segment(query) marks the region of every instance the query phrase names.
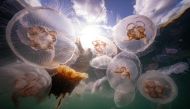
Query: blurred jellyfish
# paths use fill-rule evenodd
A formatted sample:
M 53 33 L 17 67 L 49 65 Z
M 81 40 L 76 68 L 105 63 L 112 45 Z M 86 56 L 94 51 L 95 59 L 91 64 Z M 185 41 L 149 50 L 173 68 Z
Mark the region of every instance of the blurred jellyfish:
M 177 74 L 184 73 L 189 70 L 189 65 L 187 63 L 183 62 L 179 62 L 170 66 L 164 67 L 157 70 L 157 72 L 167 75 L 173 74 Z
M 12 99 L 15 104 L 18 105 L 19 101 L 18 102 L 19 97 L 33 97 L 37 99 L 37 100 L 41 100 L 48 95 L 49 92 L 51 87 L 51 78 L 47 71 L 46 70 L 36 67 L 29 65 L 25 63 L 20 63 L 16 62 L 14 63 L 0 67 L 0 92 L 2 93 L 6 93 L 11 94 Z
M 106 73 L 107 73 L 108 80 L 112 88 L 116 88 L 120 83 L 131 81 L 135 82 L 137 80 L 141 73 L 141 64 L 139 59 L 135 54 L 126 52 L 125 51 L 120 53 L 117 56 L 116 55 L 108 66 Z
M 150 19 L 144 16 L 140 15 L 132 15 L 130 16 L 129 16 L 120 21 L 114 28 L 113 35 L 114 40 L 117 46 L 122 50 L 138 53 L 143 51 L 150 46 L 153 42 L 156 36 L 157 29 L 156 28 L 156 27 Z
M 107 81 L 107 77 L 105 76 L 95 81 L 92 86 L 91 93 L 94 93 L 98 91 L 98 89 L 99 91 L 103 83 Z
M 95 25 L 90 25 L 92 26 L 87 26 L 81 31 L 80 35 L 80 39 L 83 49 L 86 50 L 90 48 L 93 54 L 97 56 L 98 54 L 98 56 L 103 55 L 107 55 L 112 57 L 113 56 L 117 54 L 117 48 L 115 44 L 109 39 L 108 39 L 107 35 L 108 35 L 105 31 L 105 34 L 100 27 Z
M 137 85 L 138 89 L 143 96 L 149 100 L 153 102 L 155 102 L 159 104 L 165 104 L 173 101 L 176 97 L 178 93 L 178 90 L 176 85 L 174 81 L 169 76 L 165 75 L 162 74 L 154 70 L 150 70 L 152 71 L 148 71 L 140 77 L 137 83 Z
M 117 107 L 122 107 L 128 105 L 134 101 L 135 97 L 135 87 L 133 83 L 129 82 L 126 82 L 119 84 L 117 88 L 115 90 L 114 97 L 114 101 Z
M 76 46 L 73 41 L 72 41 L 67 37 L 69 37 L 69 33 L 61 27 L 69 27 L 66 22 L 68 21 L 64 19 L 64 16 L 60 15 L 56 12 L 50 9 L 42 8 L 30 8 L 30 10 L 26 9 L 19 11 L 10 21 L 6 29 L 6 38 L 9 45 L 12 50 L 16 55 L 18 57 L 25 62 L 41 66 L 48 68 L 53 68 L 59 65 L 59 64 L 63 64 L 70 60 L 76 48 Z
M 111 62 L 112 58 L 108 56 L 104 55 L 103 56 L 99 56 L 92 59 L 90 63 L 90 66 L 97 69 L 106 69 L 110 62 Z

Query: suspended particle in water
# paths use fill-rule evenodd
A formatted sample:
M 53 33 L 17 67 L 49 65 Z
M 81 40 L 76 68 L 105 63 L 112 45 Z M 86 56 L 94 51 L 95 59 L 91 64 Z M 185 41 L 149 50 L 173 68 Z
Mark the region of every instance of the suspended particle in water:
M 149 70 L 151 71 L 148 71 L 140 77 L 137 83 L 137 86 L 140 92 L 144 97 L 153 102 L 155 102 L 161 104 L 165 104 L 171 102 L 176 98 L 178 91 L 177 92 L 177 87 L 174 81 L 168 76 L 160 73 L 154 70 Z
M 122 50 L 128 51 L 136 53 L 144 51 L 146 49 L 153 43 L 156 36 L 157 29 L 155 25 L 150 19 L 145 16 L 139 15 L 132 15 L 123 19 L 114 26 L 113 35 L 114 42 L 115 42 L 118 47 Z

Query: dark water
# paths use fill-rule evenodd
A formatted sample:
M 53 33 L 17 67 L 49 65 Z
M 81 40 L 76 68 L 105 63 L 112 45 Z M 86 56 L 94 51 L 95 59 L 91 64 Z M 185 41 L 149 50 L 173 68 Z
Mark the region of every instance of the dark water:
M 160 34 L 156 39 L 153 45 L 153 50 L 146 55 L 141 57 L 140 59 L 144 68 L 146 68 L 149 64 L 153 63 L 157 63 L 159 67 L 170 65 L 181 61 L 190 63 L 190 9 L 188 9 L 182 16 L 170 24 L 165 27 L 161 28 Z M 171 103 L 164 105 L 159 105 L 146 100 L 137 90 L 136 95 L 134 102 L 127 106 L 120 108 L 123 109 L 189 109 L 190 93 L 190 71 L 185 73 L 176 75 L 171 75 L 178 87 L 178 95 L 176 99 Z M 117 109 L 114 103 L 113 98 L 113 90 L 107 86 L 103 91 L 98 92 L 94 94 L 86 93 L 82 95 L 76 95 L 70 98 L 66 97 L 63 103 L 62 109 Z M 2 61 L 15 59 L 15 57 L 5 42 L 5 37 L 4 39 L 5 31 L 5 27 L 7 23 L 14 13 L 22 7 L 13 8 L 12 5 L 6 5 L 7 8 L 10 8 L 11 11 L 5 11 L 2 5 L 4 1 L 1 1 L 0 4 L 0 43 L 0 65 Z M 46 99 L 42 102 L 38 103 L 34 100 L 30 98 L 22 100 L 21 98 L 21 102 L 20 109 L 55 109 L 56 100 L 54 96 L 50 96 L 50 97 Z M 15 108 L 13 104 L 10 100 L 6 95 L 0 95 L 0 109 L 13 109 Z M 164 52 L 165 48 L 174 48 L 178 50 L 178 52 L 174 54 L 167 54 Z

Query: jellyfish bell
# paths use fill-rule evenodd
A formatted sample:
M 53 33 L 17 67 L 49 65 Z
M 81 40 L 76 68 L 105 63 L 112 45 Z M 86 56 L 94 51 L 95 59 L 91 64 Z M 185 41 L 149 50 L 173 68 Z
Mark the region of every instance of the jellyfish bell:
M 112 88 L 116 88 L 120 83 L 127 82 L 129 81 L 136 82 L 136 81 L 140 75 L 141 73 L 141 64 L 139 59 L 135 54 L 127 52 L 123 51 L 125 52 L 122 52 L 115 56 L 112 60 L 108 66 L 106 73 L 108 78 L 108 80 Z
M 67 25 L 64 20 L 64 16 L 63 16 L 52 10 L 47 8 L 31 8 L 29 9 L 25 9 L 18 12 L 10 21 L 7 26 L 6 31 L 6 38 L 9 45 L 12 50 L 16 55 L 18 57 L 25 62 L 35 65 L 41 66 L 47 68 L 53 68 L 59 65 L 59 64 L 63 64 L 67 62 L 72 56 L 76 47 L 73 41 L 71 40 L 67 37 L 69 33 L 68 33 L 63 29 L 59 29 L 63 26 L 67 27 Z M 52 20 L 55 19 L 56 17 L 56 20 Z
M 113 34 L 114 41 L 118 47 L 122 50 L 138 53 L 143 51 L 150 46 L 153 42 L 156 36 L 156 34 L 157 30 L 155 25 L 150 19 L 145 16 L 139 15 L 132 15 L 127 17 L 122 20 L 114 27 Z
M 149 100 L 153 102 L 155 102 L 161 104 L 165 104 L 173 101 L 176 97 L 178 93 L 178 90 L 176 85 L 174 81 L 169 76 L 165 75 L 164 75 L 160 73 L 155 70 L 151 70 L 149 71 L 148 71 L 140 77 L 137 83 L 137 85 L 138 89 L 143 96 Z
M 127 105 L 128 105 L 134 101 L 135 97 L 136 90 L 135 89 L 135 85 L 133 83 L 129 82 L 125 82 L 120 84 L 119 84 L 117 88 L 115 89 L 114 96 L 114 101 L 117 107 L 123 107 Z
M 37 99 L 38 101 L 47 96 L 50 90 L 51 86 L 51 78 L 47 71 L 41 68 L 36 67 L 28 64 L 19 62 L 14 62 L 16 63 L 13 63 L 0 67 L 0 85 L 1 93 L 7 93 L 11 95 L 9 95 L 12 99 L 16 106 L 19 101 L 18 102 L 18 98 L 23 97 L 33 97 Z
M 106 69 L 110 62 L 111 62 L 112 58 L 106 55 L 102 55 L 104 56 L 98 56 L 92 59 L 90 63 L 90 66 L 97 69 Z
M 115 44 L 107 37 L 107 33 L 106 32 L 104 33 L 100 27 L 95 25 L 90 25 L 92 26 L 87 26 L 84 28 L 83 29 L 80 34 L 80 39 L 83 49 L 86 50 L 90 48 L 93 54 L 96 56 L 104 55 L 113 56 L 117 54 L 117 48 Z

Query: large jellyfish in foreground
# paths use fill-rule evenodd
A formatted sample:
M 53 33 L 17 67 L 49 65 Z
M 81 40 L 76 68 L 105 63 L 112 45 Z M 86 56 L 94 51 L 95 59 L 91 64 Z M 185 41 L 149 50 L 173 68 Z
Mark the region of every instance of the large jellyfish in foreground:
M 16 55 L 18 57 L 25 62 L 41 66 L 48 68 L 52 68 L 56 67 L 60 64 L 64 64 L 71 59 L 72 55 L 73 55 L 76 48 L 76 46 L 73 41 L 68 38 L 70 36 L 68 32 L 65 28 L 69 27 L 69 25 L 65 22 L 67 22 L 66 18 L 62 15 L 57 13 L 57 12 L 50 9 L 44 8 L 31 8 L 29 9 L 25 9 L 18 12 L 10 21 L 6 29 L 6 38 L 8 43 L 12 50 Z
M 135 54 L 126 52 L 125 51 L 120 53 L 117 56 L 116 55 L 108 66 L 106 73 L 107 73 L 108 80 L 111 86 L 111 87 L 115 89 L 120 83 L 131 81 L 135 82 L 138 78 L 140 76 L 141 70 L 141 64 L 139 59 Z
M 137 86 L 140 92 L 144 97 L 153 102 L 155 102 L 159 104 L 165 104 L 170 102 L 174 100 L 176 97 L 178 93 L 177 87 L 174 81 L 168 76 L 158 72 L 155 70 L 150 70 L 152 71 L 148 71 L 140 77 L 137 83 Z
M 124 50 L 137 53 L 140 52 L 144 51 L 147 48 L 152 44 L 156 36 L 156 34 L 157 30 L 155 25 L 154 24 L 150 19 L 145 16 L 139 15 L 133 15 L 129 16 L 120 21 L 114 28 L 113 35 L 114 40 L 117 46 L 122 50 Z
M 14 63 L 0 67 L 0 93 L 7 93 L 11 95 L 10 97 L 11 97 L 14 103 L 18 106 L 19 101 L 18 99 L 22 97 L 33 97 L 37 99 L 38 100 L 40 100 L 47 96 L 50 90 L 51 86 L 51 78 L 47 71 L 46 70 L 36 67 L 29 65 L 25 63 L 16 62 Z

